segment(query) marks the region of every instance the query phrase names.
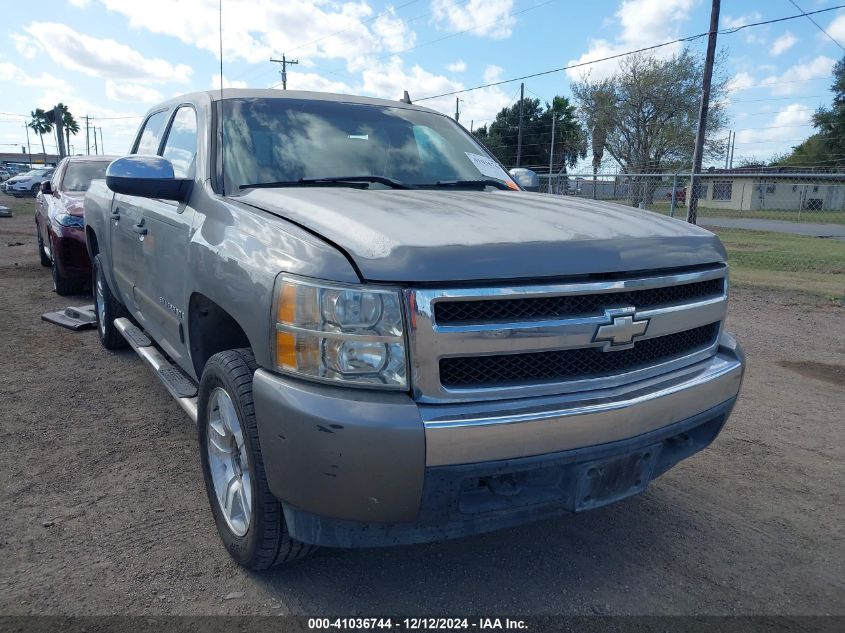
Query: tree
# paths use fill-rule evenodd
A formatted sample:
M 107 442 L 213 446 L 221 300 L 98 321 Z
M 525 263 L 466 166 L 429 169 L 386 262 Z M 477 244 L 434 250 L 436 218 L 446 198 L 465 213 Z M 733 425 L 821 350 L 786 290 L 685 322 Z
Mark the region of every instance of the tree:
M 79 133 L 80 127 L 78 123 L 66 105 L 59 103 L 58 106 L 62 113 L 62 122 L 64 129 L 66 140 L 66 150 L 69 156 L 71 154 L 70 147 L 70 136 L 71 134 L 75 135 Z
M 703 62 L 686 49 L 670 58 L 660 58 L 641 53 L 624 58 L 615 74 L 607 79 L 593 81 L 588 76 L 571 85 L 583 122 L 591 132 L 593 143 L 594 169 L 599 164 L 604 152 L 608 153 L 627 174 L 660 173 L 671 163 L 691 165 L 703 79 Z M 722 99 L 725 94 L 727 81 L 722 70 L 725 55 L 718 55 L 711 90 L 711 101 L 707 123 L 708 137 L 705 142 L 705 155 L 715 156 L 724 153 L 724 141 L 715 138 L 715 133 L 725 126 L 726 116 Z M 643 193 L 649 200 L 652 193 Z
M 46 151 L 42 135 L 51 133 L 53 128 L 52 124 L 47 118 L 46 112 L 42 108 L 37 108 L 31 112 L 31 121 L 27 124 L 34 132 L 38 134 L 41 140 L 42 147 L 42 151 L 46 164 Z
M 522 103 L 523 111 L 523 125 L 522 166 L 546 170 L 551 157 L 554 162 L 552 171 L 559 171 L 575 165 L 579 159 L 586 157 L 586 136 L 575 114 L 575 108 L 566 97 L 555 96 L 551 103 L 541 104 L 540 99 L 525 98 Z M 489 126 L 485 125 L 475 130 L 474 135 L 506 166 L 515 166 L 518 142 L 519 113 L 520 105 L 518 101 L 514 104 L 501 110 Z M 554 155 L 550 156 L 552 136 L 552 120 L 555 124 L 554 145 Z
M 821 107 L 813 114 L 812 121 L 817 132 L 795 147 L 790 154 L 773 159 L 773 164 L 783 165 L 833 167 L 845 165 L 845 56 L 833 66 L 833 81 L 830 88 L 834 95 L 831 107 Z

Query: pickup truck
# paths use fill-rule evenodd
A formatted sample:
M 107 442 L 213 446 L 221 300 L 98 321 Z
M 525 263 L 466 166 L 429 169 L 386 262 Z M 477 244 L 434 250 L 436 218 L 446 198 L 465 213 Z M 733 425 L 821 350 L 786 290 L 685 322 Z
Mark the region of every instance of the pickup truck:
M 302 557 L 317 546 L 365 547 L 423 542 L 475 534 L 566 513 L 587 511 L 634 495 L 674 465 L 710 444 L 726 422 L 740 390 L 745 358 L 735 338 L 724 329 L 728 291 L 727 257 L 719 239 L 706 230 L 664 216 L 614 204 L 523 191 L 475 138 L 449 117 L 408 102 L 291 91 L 229 89 L 178 96 L 149 110 L 127 155 L 109 164 L 105 180 L 94 180 L 84 199 L 85 233 L 91 259 L 99 338 L 107 349 L 131 345 L 196 424 L 205 485 L 218 532 L 231 555 L 247 568 L 260 569 Z

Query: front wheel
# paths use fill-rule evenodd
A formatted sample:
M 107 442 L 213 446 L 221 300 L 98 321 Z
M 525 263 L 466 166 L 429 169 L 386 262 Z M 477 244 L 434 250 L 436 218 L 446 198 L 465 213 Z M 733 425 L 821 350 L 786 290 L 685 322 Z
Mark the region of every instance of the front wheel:
M 98 326 L 98 333 L 101 343 L 106 349 L 113 350 L 124 348 L 128 344 L 114 324 L 114 319 L 128 316 L 127 310 L 112 293 L 105 278 L 100 253 L 94 257 L 93 276 L 93 285 L 95 304 L 95 310 Z
M 252 390 L 252 380 L 256 365 L 252 352 L 246 348 L 215 353 L 205 365 L 200 382 L 198 402 L 198 425 L 201 460 L 207 493 L 218 532 L 227 550 L 238 563 L 249 569 L 260 570 L 306 557 L 315 547 L 290 538 L 280 503 L 269 490 L 259 440 Z
M 40 228 L 38 223 L 36 220 L 37 241 L 40 259 L 40 262 L 43 267 L 52 267 L 52 259 L 47 253 L 41 234 Z

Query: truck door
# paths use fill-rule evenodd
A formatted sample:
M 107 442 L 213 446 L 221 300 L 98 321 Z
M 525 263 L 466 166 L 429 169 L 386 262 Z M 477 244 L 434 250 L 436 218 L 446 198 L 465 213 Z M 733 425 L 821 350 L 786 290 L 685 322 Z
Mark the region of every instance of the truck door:
M 112 267 L 118 292 L 123 303 L 141 323 L 146 328 L 146 316 L 135 298 L 134 289 L 141 274 L 141 250 L 146 237 L 146 231 L 143 225 L 142 208 L 149 201 L 144 198 L 115 193 L 112 205 L 110 221 L 111 227 L 111 247 Z M 163 110 L 151 114 L 144 123 L 140 136 L 133 149 L 132 154 L 156 154 L 159 146 L 167 112 Z
M 164 350 L 177 363 L 184 366 L 188 361 L 186 338 L 187 289 L 186 278 L 188 267 L 189 242 L 195 211 L 188 203 L 149 199 L 144 202 L 141 223 L 147 232 L 141 246 L 139 271 L 143 271 L 139 276 L 135 288 L 135 296 L 145 316 L 144 326 Z M 197 149 L 197 114 L 191 105 L 183 105 L 177 108 L 166 131 L 160 154 L 172 163 L 176 178 L 196 178 L 195 160 Z

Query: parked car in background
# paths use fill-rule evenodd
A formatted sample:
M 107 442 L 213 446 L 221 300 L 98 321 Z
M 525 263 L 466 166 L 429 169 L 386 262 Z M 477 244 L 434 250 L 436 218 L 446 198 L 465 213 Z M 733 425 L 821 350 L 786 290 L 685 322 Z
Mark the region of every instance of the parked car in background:
M 32 196 L 36 196 L 42 183 L 50 180 L 54 173 L 55 169 L 51 167 L 34 169 L 18 176 L 13 177 L 6 181 L 6 188 L 5 192 L 16 197 Z
M 676 203 L 680 204 L 682 205 L 686 203 L 686 187 L 676 189 Z M 671 202 L 672 196 L 672 192 L 670 189 L 665 195 L 666 200 Z
M 0 170 L 0 182 L 4 182 L 10 178 L 11 178 L 11 173 L 8 171 L 4 169 L 5 170 Z
M 93 179 L 104 179 L 106 168 L 114 157 L 102 156 L 76 156 L 67 158 L 60 162 L 51 180 L 45 181 L 36 197 L 35 223 L 37 232 L 39 253 L 42 265 L 51 268 L 55 292 L 60 295 L 80 293 L 91 280 L 91 265 L 86 246 L 84 230 L 83 199 Z

